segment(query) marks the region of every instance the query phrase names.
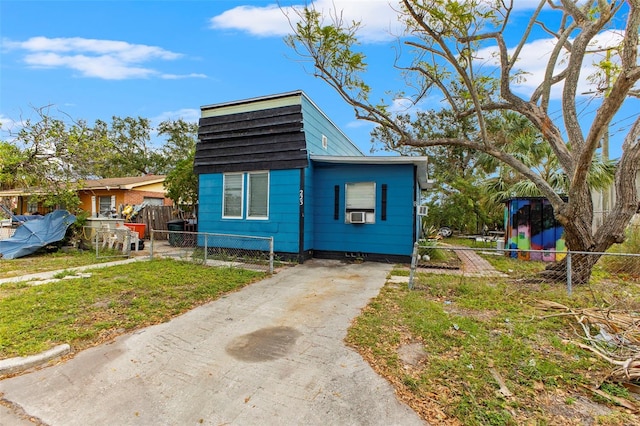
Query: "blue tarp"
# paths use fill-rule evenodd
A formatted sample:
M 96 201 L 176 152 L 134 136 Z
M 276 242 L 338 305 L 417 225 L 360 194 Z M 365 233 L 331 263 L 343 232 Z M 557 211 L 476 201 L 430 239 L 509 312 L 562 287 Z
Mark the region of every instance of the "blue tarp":
M 46 215 L 26 221 L 16 229 L 14 234 L 11 238 L 4 240 L 0 240 L 0 257 L 4 259 L 12 259 L 22 257 L 33 253 L 39 249 L 47 245 L 61 240 L 64 238 L 67 228 L 76 220 L 75 216 L 65 210 L 56 210 Z

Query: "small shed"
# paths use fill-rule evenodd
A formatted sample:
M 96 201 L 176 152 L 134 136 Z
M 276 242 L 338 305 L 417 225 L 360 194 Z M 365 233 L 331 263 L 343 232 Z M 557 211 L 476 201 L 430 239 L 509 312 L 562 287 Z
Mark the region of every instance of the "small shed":
M 557 261 L 562 259 L 566 250 L 564 238 L 564 229 L 555 218 L 551 203 L 545 197 L 516 197 L 506 201 L 505 215 L 506 247 L 514 251 L 508 252 L 511 257 L 526 260 Z

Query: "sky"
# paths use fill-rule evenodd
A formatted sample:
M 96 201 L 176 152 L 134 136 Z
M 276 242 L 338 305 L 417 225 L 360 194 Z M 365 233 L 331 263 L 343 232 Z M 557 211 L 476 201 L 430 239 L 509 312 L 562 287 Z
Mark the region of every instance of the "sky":
M 47 107 L 51 114 L 93 123 L 97 118 L 109 122 L 113 116 L 147 118 L 155 125 L 166 119 L 197 121 L 202 106 L 299 90 L 303 90 L 364 153 L 369 153 L 371 124 L 355 120 L 353 110 L 325 82 L 313 76 L 310 70 L 282 40 L 291 29 L 285 14 L 289 5 L 301 5 L 305 0 L 200 0 L 59 1 L 1 0 L 0 5 L 0 136 L 5 138 L 9 129 L 16 130 L 23 119 L 36 117 L 34 109 Z M 317 0 L 313 2 L 319 10 L 342 9 L 345 18 L 363 21 L 362 46 L 372 67 L 368 77 L 376 87 L 402 88 L 401 79 L 390 66 L 395 56 L 396 44 L 391 34 L 399 29 L 390 4 L 395 0 Z M 535 63 L 546 43 L 541 33 L 540 40 L 526 47 L 533 53 L 522 56 L 532 62 L 534 71 L 520 89 L 527 92 L 543 69 L 535 69 Z M 516 23 L 524 23 L 538 0 L 516 0 Z M 612 137 L 613 157 L 616 144 L 615 133 Z M 629 117 L 622 116 L 622 128 Z

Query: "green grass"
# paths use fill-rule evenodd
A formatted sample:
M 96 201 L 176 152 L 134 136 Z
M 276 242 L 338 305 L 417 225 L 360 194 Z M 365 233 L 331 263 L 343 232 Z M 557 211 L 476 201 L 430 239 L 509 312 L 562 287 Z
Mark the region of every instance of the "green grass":
M 627 253 L 640 254 L 640 227 L 635 226 L 627 228 L 626 239 L 622 244 L 614 244 L 607 252 L 611 256 L 603 256 L 600 261 L 600 264 L 604 270 L 617 274 L 625 274 L 630 275 L 637 280 L 640 275 L 640 257 L 635 257 L 617 256 L 614 254 Z
M 580 402 L 587 398 L 595 400 L 585 387 L 596 387 L 602 383 L 611 366 L 600 358 L 573 345 L 566 344 L 563 339 L 576 339 L 573 318 L 547 316 L 534 308 L 536 300 L 549 299 L 575 308 L 593 306 L 595 294 L 606 294 L 612 304 L 614 295 L 606 286 L 595 285 L 575 289 L 571 298 L 562 285 L 526 284 L 508 279 L 488 279 L 418 273 L 413 292 L 405 287 L 388 283 L 363 311 L 348 331 L 347 342 L 358 350 L 380 374 L 388 378 L 402 398 L 429 422 L 472 425 L 572 424 L 588 411 Z M 422 344 L 425 361 L 416 365 L 407 365 L 400 359 L 398 347 L 409 342 Z M 639 419 L 611 406 L 612 414 L 589 418 L 598 424 L 631 424 Z M 640 291 L 636 288 L 626 288 L 619 296 L 634 300 L 636 309 L 640 301 Z M 498 392 L 499 387 L 491 369 L 503 379 L 513 396 L 506 397 Z M 615 396 L 624 396 L 623 387 L 611 384 L 600 389 Z M 507 270 L 514 267 L 506 258 L 499 261 Z
M 154 260 L 91 270 L 91 277 L 66 280 L 35 286 L 28 286 L 22 283 L 0 285 L 0 310 L 2 317 L 0 324 L 0 359 L 37 353 L 62 343 L 68 343 L 76 350 L 94 345 L 125 331 L 163 322 L 190 309 L 261 278 L 265 274 L 240 269 L 207 267 L 173 260 Z
M 419 265 L 427 267 L 437 267 L 455 269 L 461 267 L 461 262 L 453 250 L 445 248 L 436 240 L 427 240 L 421 242 L 418 248 L 419 261 Z
M 453 246 L 474 247 L 476 243 L 474 239 L 455 237 L 451 237 L 449 238 L 444 239 L 440 242 Z
M 68 269 L 74 267 L 106 262 L 114 260 L 109 258 L 100 259 L 96 259 L 95 252 L 91 251 L 76 251 L 66 252 L 59 251 L 52 253 L 38 253 L 21 258 L 8 260 L 4 259 L 0 259 L 0 278 L 5 278 L 43 272 Z
M 543 271 L 550 262 L 536 261 L 525 261 L 509 257 L 503 255 L 485 254 L 481 252 L 476 252 L 482 257 L 488 261 L 493 267 L 499 271 L 510 275 L 513 277 L 530 277 L 534 274 Z

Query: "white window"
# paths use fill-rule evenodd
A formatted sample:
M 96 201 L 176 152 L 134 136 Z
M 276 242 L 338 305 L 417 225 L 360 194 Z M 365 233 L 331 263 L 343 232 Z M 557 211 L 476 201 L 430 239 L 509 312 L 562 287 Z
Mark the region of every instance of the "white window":
M 223 193 L 223 218 L 241 219 L 245 217 L 245 203 L 246 205 L 246 219 L 268 219 L 269 199 L 269 171 L 261 171 L 259 172 L 237 173 L 224 174 L 223 181 L 224 192 Z M 247 194 L 245 199 L 245 189 Z
M 359 182 L 355 183 L 347 183 L 345 189 L 346 222 L 351 223 L 351 217 L 357 217 L 358 219 L 363 216 L 365 218 L 364 223 L 374 223 L 375 219 L 376 191 L 376 187 L 375 182 Z M 355 223 L 363 223 L 361 220 L 352 222 Z M 360 216 L 359 211 L 364 214 Z M 354 211 L 354 215 L 350 214 Z
M 328 147 L 328 140 L 326 136 L 324 135 L 323 134 L 321 138 L 322 144 L 322 148 L 326 150 Z
M 104 216 L 110 216 L 111 212 L 115 211 L 115 196 L 99 196 L 99 213 Z
M 268 218 L 269 186 L 269 172 L 253 172 L 248 174 L 248 195 L 247 199 L 248 207 L 248 212 L 247 217 L 253 219 L 264 219 Z
M 223 181 L 223 212 L 222 216 L 226 218 L 242 218 L 243 212 L 243 192 L 244 174 L 224 174 Z

